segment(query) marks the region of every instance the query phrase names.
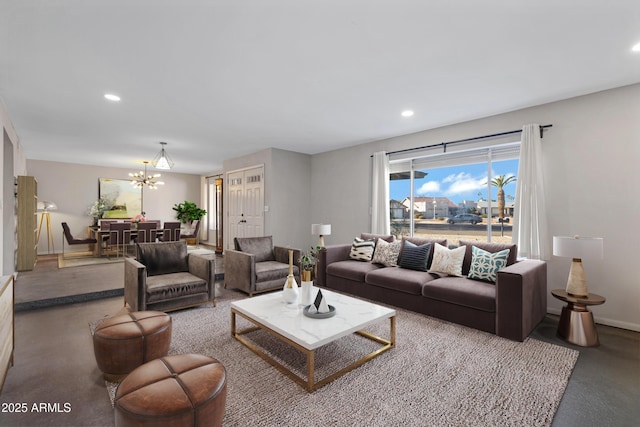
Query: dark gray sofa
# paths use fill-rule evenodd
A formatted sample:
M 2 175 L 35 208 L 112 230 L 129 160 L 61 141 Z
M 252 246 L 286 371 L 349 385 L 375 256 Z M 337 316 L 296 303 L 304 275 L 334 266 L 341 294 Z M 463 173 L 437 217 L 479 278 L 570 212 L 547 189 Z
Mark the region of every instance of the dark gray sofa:
M 379 264 L 349 259 L 351 244 L 328 246 L 321 251 L 318 261 L 316 285 L 395 306 L 471 327 L 513 340 L 523 341 L 546 315 L 547 267 L 545 262 L 536 260 L 517 260 L 517 249 L 515 245 L 469 241 L 460 241 L 460 246 L 467 246 L 462 269 L 463 278 L 397 267 L 385 267 Z M 471 264 L 472 246 L 494 253 L 507 248 L 510 252 L 506 267 L 498 272 L 495 284 L 466 278 Z M 416 245 L 439 243 L 446 247 L 447 240 L 417 238 L 406 238 Z M 374 236 L 391 242 L 393 236 Z M 432 264 L 433 249 L 427 263 Z M 361 238 L 370 238 L 373 236 L 363 234 Z

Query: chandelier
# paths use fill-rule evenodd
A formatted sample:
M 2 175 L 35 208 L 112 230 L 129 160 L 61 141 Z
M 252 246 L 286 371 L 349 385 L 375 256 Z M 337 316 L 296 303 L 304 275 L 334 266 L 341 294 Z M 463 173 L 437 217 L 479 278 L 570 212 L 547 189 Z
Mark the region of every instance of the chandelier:
M 146 186 L 151 189 L 157 189 L 159 185 L 164 185 L 164 182 L 155 180 L 161 176 L 160 174 L 147 175 L 147 166 L 149 163 L 148 161 L 144 161 L 144 172 L 142 171 L 128 174 L 132 178 L 130 182 L 136 188 L 142 188 Z
M 161 150 L 152 161 L 151 163 L 156 169 L 169 170 L 174 166 L 174 162 L 170 158 L 166 152 L 164 146 L 168 144 L 165 142 L 160 142 L 162 148 Z

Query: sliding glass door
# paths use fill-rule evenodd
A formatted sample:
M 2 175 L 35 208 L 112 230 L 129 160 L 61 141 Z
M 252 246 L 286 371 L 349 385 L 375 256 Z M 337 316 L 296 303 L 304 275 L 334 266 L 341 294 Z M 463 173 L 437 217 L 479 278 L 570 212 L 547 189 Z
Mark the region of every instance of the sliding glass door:
M 459 240 L 471 240 L 511 243 L 518 162 L 519 145 L 508 148 L 486 148 L 454 153 L 390 161 L 390 214 L 391 232 L 398 237 L 407 236 L 417 236 L 435 238 L 447 238 L 450 244 L 457 245 Z

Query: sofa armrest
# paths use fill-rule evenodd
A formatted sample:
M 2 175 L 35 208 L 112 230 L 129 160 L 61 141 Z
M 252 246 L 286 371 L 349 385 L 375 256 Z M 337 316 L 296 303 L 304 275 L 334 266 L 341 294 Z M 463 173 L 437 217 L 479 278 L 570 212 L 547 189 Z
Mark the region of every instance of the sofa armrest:
M 147 272 L 145 266 L 133 258 L 124 258 L 124 265 L 125 269 L 124 278 L 124 290 L 125 304 L 129 305 L 132 311 L 142 311 L 146 309 L 146 282 Z
M 225 273 L 224 275 L 225 287 L 237 288 L 247 293 L 252 293 L 255 288 L 256 273 L 255 270 L 255 255 L 239 251 L 229 249 L 224 252 L 224 264 Z
M 324 287 L 326 286 L 326 269 L 329 264 L 339 261 L 348 260 L 352 245 L 348 244 L 341 245 L 331 245 L 321 248 L 318 257 L 316 265 L 316 285 Z
M 200 254 L 189 254 L 188 258 L 189 272 L 194 275 L 206 281 L 208 285 L 209 300 L 213 300 L 215 297 L 215 260 L 212 258 L 204 256 Z
M 299 267 L 299 260 L 301 256 L 301 251 L 300 249 L 285 247 L 278 246 L 274 246 L 274 253 L 275 261 L 283 263 L 289 265 L 289 255 L 288 253 L 289 249 L 293 249 L 293 265 Z
M 536 260 L 521 260 L 497 272 L 496 289 L 496 335 L 518 341 L 523 341 L 533 330 L 546 315 L 547 289 L 547 262 Z

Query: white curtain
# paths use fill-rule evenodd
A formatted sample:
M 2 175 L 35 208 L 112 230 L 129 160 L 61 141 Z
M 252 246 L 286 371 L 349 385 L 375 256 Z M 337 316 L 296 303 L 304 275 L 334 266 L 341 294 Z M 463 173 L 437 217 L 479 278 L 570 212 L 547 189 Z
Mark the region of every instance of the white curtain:
M 374 234 L 390 234 L 390 224 L 389 177 L 389 163 L 387 153 L 382 151 L 374 153 L 373 157 L 372 180 L 372 221 L 371 232 Z
M 523 126 L 520 152 L 519 169 L 517 182 L 513 236 L 513 242 L 517 244 L 520 257 L 546 260 L 550 259 L 550 246 L 546 216 L 544 178 L 542 164 L 540 127 L 537 123 Z

